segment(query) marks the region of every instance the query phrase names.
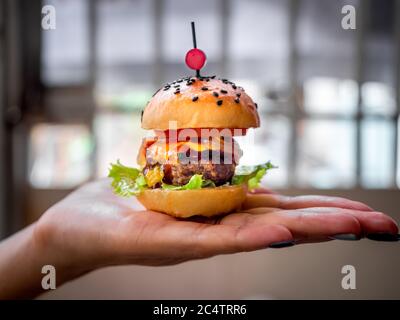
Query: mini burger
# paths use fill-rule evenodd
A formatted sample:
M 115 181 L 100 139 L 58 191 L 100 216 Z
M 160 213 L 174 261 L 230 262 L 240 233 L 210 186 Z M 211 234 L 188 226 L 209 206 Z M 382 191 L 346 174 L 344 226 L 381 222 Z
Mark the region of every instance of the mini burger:
M 236 136 L 245 135 L 248 128 L 258 128 L 260 124 L 257 106 L 241 87 L 228 80 L 197 76 L 179 79 L 165 85 L 154 94 L 142 113 L 142 128 L 154 131 L 153 135 L 143 140 L 137 159 L 140 168 L 129 168 L 118 162 L 111 165 L 109 173 L 115 193 L 122 196 L 135 196 L 147 209 L 164 213 L 181 218 L 185 218 L 196 215 L 211 216 L 229 213 L 239 209 L 245 199 L 247 191 L 258 186 L 262 178 L 273 166 L 270 162 L 253 166 L 238 166 L 242 151 L 235 140 Z

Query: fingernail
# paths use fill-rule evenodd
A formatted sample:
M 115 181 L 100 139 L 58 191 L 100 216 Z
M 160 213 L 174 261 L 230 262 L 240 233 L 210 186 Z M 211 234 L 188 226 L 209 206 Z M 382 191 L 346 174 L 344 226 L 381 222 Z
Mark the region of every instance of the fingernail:
M 272 243 L 269 246 L 269 248 L 281 248 L 293 246 L 295 244 L 294 241 L 290 240 L 291 241 L 284 241 Z
M 394 234 L 382 232 L 380 233 L 373 233 L 366 235 L 367 238 L 371 240 L 380 241 L 386 241 L 390 242 L 399 241 L 400 239 L 398 234 Z
M 346 234 L 338 234 L 328 237 L 331 239 L 338 240 L 353 241 L 360 240 L 360 236 L 359 236 L 355 234 L 350 233 Z

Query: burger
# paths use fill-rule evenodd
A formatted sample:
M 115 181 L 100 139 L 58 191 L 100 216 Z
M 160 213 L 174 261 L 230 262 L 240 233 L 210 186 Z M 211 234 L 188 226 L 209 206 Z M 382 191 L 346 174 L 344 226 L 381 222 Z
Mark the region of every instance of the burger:
M 179 79 L 165 85 L 155 93 L 142 112 L 141 124 L 144 129 L 153 130 L 154 134 L 143 139 L 137 158 L 139 168 L 131 168 L 123 165 L 118 161 L 110 166 L 109 176 L 112 180 L 112 187 L 115 193 L 122 196 L 135 196 L 147 209 L 165 213 L 180 218 L 185 218 L 197 215 L 209 217 L 232 212 L 240 208 L 249 189 L 256 188 L 267 171 L 274 167 L 270 162 L 252 166 L 238 166 L 242 151 L 234 137 L 246 135 L 248 128 L 256 128 L 260 126 L 257 104 L 247 95 L 243 88 L 226 79 L 218 79 L 214 76 L 207 77 L 194 76 Z

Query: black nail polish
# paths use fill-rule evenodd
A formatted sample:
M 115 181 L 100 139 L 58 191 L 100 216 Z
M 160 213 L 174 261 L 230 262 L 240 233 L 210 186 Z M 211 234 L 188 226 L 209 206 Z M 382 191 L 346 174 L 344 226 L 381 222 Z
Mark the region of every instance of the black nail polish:
M 357 236 L 359 235 L 348 233 L 350 234 L 338 234 L 328 237 L 331 239 L 338 240 L 353 241 L 360 240 L 360 236 Z
M 293 246 L 295 244 L 294 241 L 290 240 L 291 241 L 283 241 L 272 243 L 269 245 L 269 248 L 281 248 Z
M 366 235 L 367 238 L 371 240 L 380 241 L 394 242 L 400 240 L 398 234 L 394 234 L 381 232 L 382 233 L 373 233 Z

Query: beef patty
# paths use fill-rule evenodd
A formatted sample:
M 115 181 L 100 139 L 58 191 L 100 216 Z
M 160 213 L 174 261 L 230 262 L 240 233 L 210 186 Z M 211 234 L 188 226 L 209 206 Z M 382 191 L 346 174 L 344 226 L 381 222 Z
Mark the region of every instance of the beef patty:
M 183 185 L 187 183 L 193 175 L 198 174 L 202 174 L 204 179 L 213 181 L 217 186 L 223 185 L 231 180 L 234 174 L 235 170 L 235 164 L 219 164 L 207 163 L 203 164 L 199 163 L 200 164 L 166 164 L 162 165 L 163 170 L 164 174 L 163 182 L 174 185 Z M 144 169 L 144 173 L 149 169 L 155 166 L 149 166 Z

